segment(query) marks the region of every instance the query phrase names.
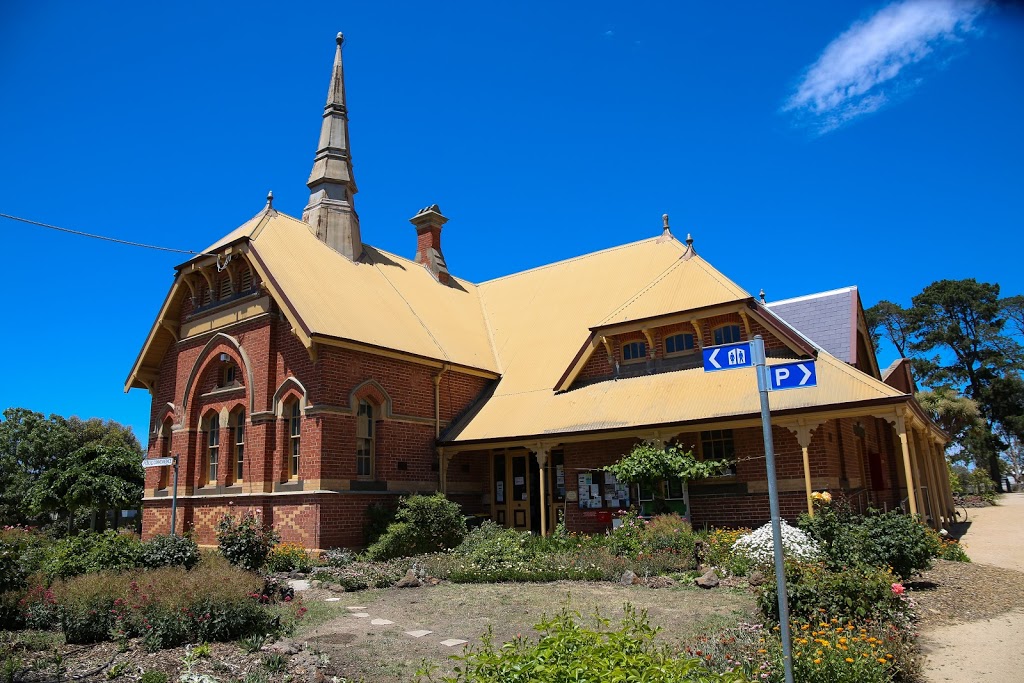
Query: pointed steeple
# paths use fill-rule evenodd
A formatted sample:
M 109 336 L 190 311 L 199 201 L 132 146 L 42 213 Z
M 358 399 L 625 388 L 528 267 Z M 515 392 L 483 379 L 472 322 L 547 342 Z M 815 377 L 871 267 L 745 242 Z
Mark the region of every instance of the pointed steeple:
M 348 119 L 346 106 L 342 57 L 343 34 L 338 33 L 336 54 L 322 124 L 318 148 L 307 184 L 311 193 L 309 201 L 303 212 L 303 219 L 320 240 L 351 260 L 358 260 L 363 253 L 358 216 L 354 209 L 353 198 L 357 190 L 353 175 L 349 147 Z

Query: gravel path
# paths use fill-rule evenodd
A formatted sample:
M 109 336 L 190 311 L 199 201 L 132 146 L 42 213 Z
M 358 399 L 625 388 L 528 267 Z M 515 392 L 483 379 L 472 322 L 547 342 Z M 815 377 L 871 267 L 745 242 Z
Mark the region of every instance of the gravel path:
M 970 525 L 961 539 L 973 564 L 937 562 L 935 568 L 924 575 L 924 584 L 936 584 L 913 593 L 922 611 L 920 646 L 924 655 L 923 672 L 925 680 L 935 683 L 967 681 L 982 683 L 1024 683 L 1024 650 L 1020 645 L 1024 630 L 1024 546 L 1020 530 L 1024 525 L 1024 492 L 1003 495 L 996 507 L 970 510 Z

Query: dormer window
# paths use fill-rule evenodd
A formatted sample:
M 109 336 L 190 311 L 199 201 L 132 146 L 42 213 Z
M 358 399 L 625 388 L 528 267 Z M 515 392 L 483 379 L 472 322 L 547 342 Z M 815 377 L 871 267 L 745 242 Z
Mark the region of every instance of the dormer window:
M 719 345 L 733 343 L 741 341 L 741 334 L 739 325 L 732 324 L 723 326 L 713 329 L 714 345 Z
M 694 350 L 695 346 L 695 339 L 693 334 L 684 333 L 668 336 L 665 340 L 665 351 L 667 355 L 686 353 Z
M 636 341 L 638 342 L 630 342 L 622 344 L 622 357 L 624 362 L 637 361 L 646 359 L 647 353 L 647 347 L 645 342 Z

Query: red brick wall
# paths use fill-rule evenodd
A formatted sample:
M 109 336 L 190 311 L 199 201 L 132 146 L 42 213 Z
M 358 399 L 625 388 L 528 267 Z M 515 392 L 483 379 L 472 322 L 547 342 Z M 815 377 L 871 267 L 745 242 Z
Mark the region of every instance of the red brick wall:
M 192 524 L 203 543 L 213 543 L 215 523 L 232 498 L 187 497 L 204 485 L 205 434 L 201 430 L 203 416 L 222 411 L 246 411 L 244 492 L 260 494 L 273 492 L 278 483 L 290 479 L 288 419 L 265 413 L 274 411 L 274 395 L 288 378 L 293 378 L 305 388 L 308 413 L 301 418 L 301 453 L 298 479 L 348 487 L 346 481 L 356 479 L 354 402 L 363 397 L 376 405 L 375 479 L 391 489 L 436 489 L 438 477 L 435 443 L 435 378 L 438 368 L 338 347 L 319 347 L 316 363 L 291 331 L 289 324 L 275 311 L 268 315 L 223 329 L 224 333 L 238 340 L 249 362 L 225 339 L 204 350 L 213 333 L 178 343 L 163 358 L 151 411 L 151 429 L 168 421 L 175 423 L 169 437 L 150 435 L 148 457 L 161 457 L 168 437 L 171 451 L 181 456 L 179 486 L 180 524 Z M 396 493 L 358 491 L 320 499 L 317 494 L 298 492 L 253 500 L 251 495 L 236 500 L 263 507 L 267 518 L 281 521 L 286 539 L 322 547 L 344 543 L 361 544 L 364 508 L 376 500 L 394 500 Z M 488 385 L 488 380 L 451 369 L 442 374 L 439 386 L 441 424 L 456 419 L 474 403 Z M 168 530 L 170 498 L 151 498 L 160 481 L 159 469 L 147 471 L 147 499 L 144 503 L 143 528 L 146 536 Z M 232 485 L 234 440 L 228 421 L 221 420 L 218 487 Z M 222 368 L 220 353 L 226 353 L 239 368 L 240 388 L 216 391 Z M 449 481 L 480 481 L 479 489 L 486 486 L 486 474 L 476 465 L 467 472 L 458 467 L 449 470 Z M 300 387 L 290 382 L 281 403 L 302 398 Z M 185 394 L 191 372 L 198 361 L 200 369 Z M 187 293 L 182 320 L 191 309 Z M 167 403 L 176 408 L 168 415 Z M 349 396 L 360 387 L 353 402 Z

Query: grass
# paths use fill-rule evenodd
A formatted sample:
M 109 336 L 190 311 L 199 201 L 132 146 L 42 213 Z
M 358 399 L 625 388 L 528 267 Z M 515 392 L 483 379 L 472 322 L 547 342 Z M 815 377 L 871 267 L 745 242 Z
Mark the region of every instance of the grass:
M 340 601 L 327 603 L 307 593 L 305 603 L 309 609 L 295 636 L 300 641 L 306 641 L 330 655 L 334 673 L 350 678 L 391 683 L 410 681 L 424 659 L 441 665 L 441 671 L 450 671 L 453 664 L 447 657 L 461 652 L 461 647 L 445 648 L 439 641 L 454 637 L 474 642 L 491 626 L 497 643 L 509 640 L 519 635 L 534 636 L 533 626 L 545 615 L 555 615 L 566 603 L 586 617 L 597 611 L 616 622 L 623 616 L 623 604 L 629 602 L 639 610 L 648 609 L 651 625 L 663 627 L 658 639 L 672 645 L 715 627 L 727 626 L 752 618 L 755 608 L 754 599 L 744 592 L 722 589 L 709 591 L 683 586 L 655 590 L 640 586 L 629 586 L 600 582 L 557 582 L 533 584 L 485 584 L 463 585 L 446 584 L 425 588 L 370 590 L 340 595 Z M 352 618 L 349 606 L 364 606 L 371 618 Z M 412 638 L 403 632 L 420 629 L 434 632 L 422 638 Z M 391 620 L 393 625 L 373 626 L 368 622 L 376 617 Z

